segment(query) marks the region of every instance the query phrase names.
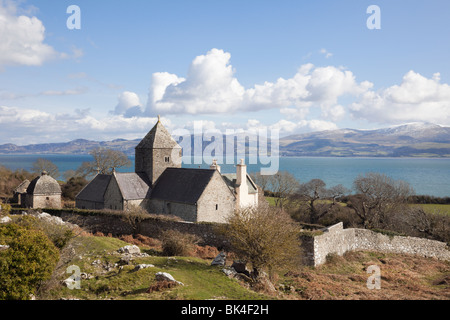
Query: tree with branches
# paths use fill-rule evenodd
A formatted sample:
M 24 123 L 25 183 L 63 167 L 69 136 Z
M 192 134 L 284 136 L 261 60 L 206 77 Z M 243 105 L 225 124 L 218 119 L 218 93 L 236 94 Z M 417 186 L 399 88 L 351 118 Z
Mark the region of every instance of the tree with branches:
M 366 173 L 368 174 L 358 176 L 354 181 L 355 196 L 351 196 L 347 205 L 351 208 L 353 208 L 355 212 L 362 221 L 365 228 L 377 228 L 386 226 L 390 214 L 404 210 L 408 197 L 414 193 L 409 184 L 400 180 L 396 181 L 384 174 L 376 173 Z
M 121 151 L 104 148 L 95 148 L 89 153 L 94 159 L 90 162 L 83 162 L 81 166 L 77 169 L 76 174 L 77 175 L 85 178 L 97 174 L 112 174 L 113 171 L 118 168 L 129 166 L 131 163 L 126 155 Z
M 249 262 L 254 270 L 251 275 L 254 280 L 257 280 L 262 271 L 266 270 L 270 273 L 280 268 L 291 267 L 297 263 L 300 256 L 300 244 L 299 235 L 300 227 L 291 219 L 289 215 L 279 208 L 268 207 L 258 208 L 251 207 L 246 209 L 238 210 L 228 218 L 228 223 L 223 226 L 223 232 L 228 237 L 234 252 L 241 260 Z
M 58 167 L 51 161 L 43 158 L 39 158 L 32 164 L 32 168 L 31 169 L 33 173 L 37 175 L 41 175 L 41 173 L 45 171 L 50 176 L 56 179 L 58 179 L 60 175 Z

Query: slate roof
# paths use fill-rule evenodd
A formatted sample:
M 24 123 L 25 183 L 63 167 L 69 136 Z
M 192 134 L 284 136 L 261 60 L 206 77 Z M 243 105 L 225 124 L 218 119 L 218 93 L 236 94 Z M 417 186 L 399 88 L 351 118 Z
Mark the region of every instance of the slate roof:
M 230 189 L 234 190 L 236 187 L 236 173 L 229 173 L 225 174 L 222 174 L 222 176 L 229 187 Z M 258 193 L 257 187 L 256 186 L 249 176 L 247 174 L 247 184 L 249 192 L 249 194 L 253 194 Z
M 104 201 L 104 195 L 112 177 L 111 175 L 98 174 L 89 184 L 84 187 L 76 197 L 77 200 L 81 200 L 94 202 L 103 203 Z
M 14 191 L 14 192 L 19 193 L 26 193 L 27 191 L 28 185 L 29 187 L 30 181 L 27 179 L 23 181 Z
M 153 149 L 151 148 L 160 149 L 170 149 L 177 148 L 181 149 L 181 148 L 166 129 L 159 120 L 152 129 L 137 146 L 136 149 Z
M 151 190 L 150 187 L 150 181 L 145 173 L 115 173 L 116 180 L 118 184 L 124 200 L 135 200 L 148 198 Z
M 53 178 L 45 173 L 42 174 L 42 175 L 32 180 L 28 186 L 26 190 L 27 194 L 36 195 L 59 194 L 57 193 L 61 194 L 61 188 L 57 181 Z
M 196 204 L 208 184 L 211 180 L 216 170 L 212 169 L 173 168 L 167 168 L 157 181 L 152 191 L 151 196 L 152 199 L 157 199 L 190 204 Z

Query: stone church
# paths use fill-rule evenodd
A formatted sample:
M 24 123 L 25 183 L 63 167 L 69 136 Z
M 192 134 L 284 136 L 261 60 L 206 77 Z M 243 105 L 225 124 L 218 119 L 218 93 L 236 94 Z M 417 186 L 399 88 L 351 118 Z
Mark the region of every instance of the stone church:
M 259 189 L 247 173 L 247 168 L 243 160 L 236 167 L 236 173 L 222 174 L 220 166 L 215 162 L 207 169 L 182 168 L 182 149 L 159 120 L 153 128 L 137 146 L 135 150 L 135 173 L 124 173 L 114 172 L 110 175 L 98 174 L 76 197 L 76 207 L 82 209 L 96 209 L 128 210 L 134 206 L 139 206 L 154 214 L 167 214 L 177 216 L 188 222 L 225 222 L 226 218 L 236 209 L 258 205 Z

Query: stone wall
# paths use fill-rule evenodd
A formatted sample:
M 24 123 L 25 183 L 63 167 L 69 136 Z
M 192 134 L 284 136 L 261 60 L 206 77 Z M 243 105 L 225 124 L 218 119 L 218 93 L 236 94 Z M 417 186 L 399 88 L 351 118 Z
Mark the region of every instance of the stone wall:
M 26 197 L 27 207 L 32 208 L 61 208 L 61 194 L 55 194 L 37 195 L 33 195 L 27 194 Z
M 167 201 L 158 199 L 151 199 L 150 202 L 148 211 L 162 214 L 173 215 L 178 217 L 185 221 L 192 222 L 196 222 L 197 218 L 197 206 L 193 204 L 192 205 L 183 203 L 179 203 L 171 201 Z
M 228 244 L 224 237 L 220 236 L 216 231 L 218 224 L 204 223 L 193 223 L 154 218 L 149 218 L 141 223 L 136 233 L 146 236 L 158 239 L 162 236 L 165 231 L 170 230 L 177 230 L 181 232 L 196 235 L 200 240 L 200 245 L 206 245 L 215 246 L 219 248 L 227 247 Z M 115 236 L 133 234 L 135 230 L 118 215 L 99 214 L 97 215 L 81 215 L 74 213 L 64 211 L 54 212 L 50 211 L 51 214 L 60 216 L 65 221 L 71 222 L 85 228 L 93 233 L 100 232 L 106 234 L 110 233 Z
M 318 266 L 326 262 L 326 258 L 330 254 L 342 255 L 346 252 L 360 250 L 411 254 L 450 261 L 450 250 L 446 243 L 433 240 L 411 237 L 389 236 L 363 229 L 343 229 L 343 223 L 322 230 L 323 234 L 316 236 L 302 236 L 303 261 L 304 265 Z M 200 240 L 200 244 L 214 246 L 220 249 L 229 248 L 229 244 L 224 237 L 216 231 L 221 225 L 217 223 L 194 223 L 155 218 L 149 218 L 141 223 L 136 233 L 158 239 L 168 230 L 177 230 L 181 232 L 196 235 Z M 100 214 L 82 215 L 63 210 L 48 210 L 51 214 L 59 216 L 64 220 L 74 223 L 86 228 L 93 233 L 99 231 L 105 234 L 111 234 L 115 236 L 132 234 L 136 231 L 117 214 Z
M 450 251 L 446 243 L 433 240 L 411 237 L 393 236 L 389 236 L 363 229 L 343 229 L 343 223 L 338 224 L 323 230 L 324 234 L 317 236 L 308 238 L 304 237 L 302 245 L 305 253 L 304 259 L 304 263 L 308 265 L 317 266 L 326 262 L 327 255 L 332 254 L 342 255 L 348 251 L 354 251 L 361 250 L 413 254 L 425 257 L 430 257 L 442 260 L 450 260 Z

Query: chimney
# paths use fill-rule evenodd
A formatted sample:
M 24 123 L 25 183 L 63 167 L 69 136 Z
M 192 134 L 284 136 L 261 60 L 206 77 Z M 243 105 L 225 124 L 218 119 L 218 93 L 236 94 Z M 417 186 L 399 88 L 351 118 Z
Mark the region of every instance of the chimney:
M 236 190 L 238 203 L 241 208 L 246 206 L 246 204 L 248 201 L 248 195 L 247 174 L 247 167 L 245 164 L 244 159 L 241 159 L 241 163 L 237 165 L 236 178 Z
M 210 169 L 213 169 L 219 171 L 219 173 L 221 173 L 221 169 L 220 165 L 217 164 L 217 160 L 215 159 L 214 158 L 212 165 L 211 164 Z
M 246 177 L 247 173 L 246 166 L 244 160 L 245 159 L 241 159 L 240 165 L 239 163 L 237 166 L 236 185 L 239 186 L 244 182 L 246 181 Z

